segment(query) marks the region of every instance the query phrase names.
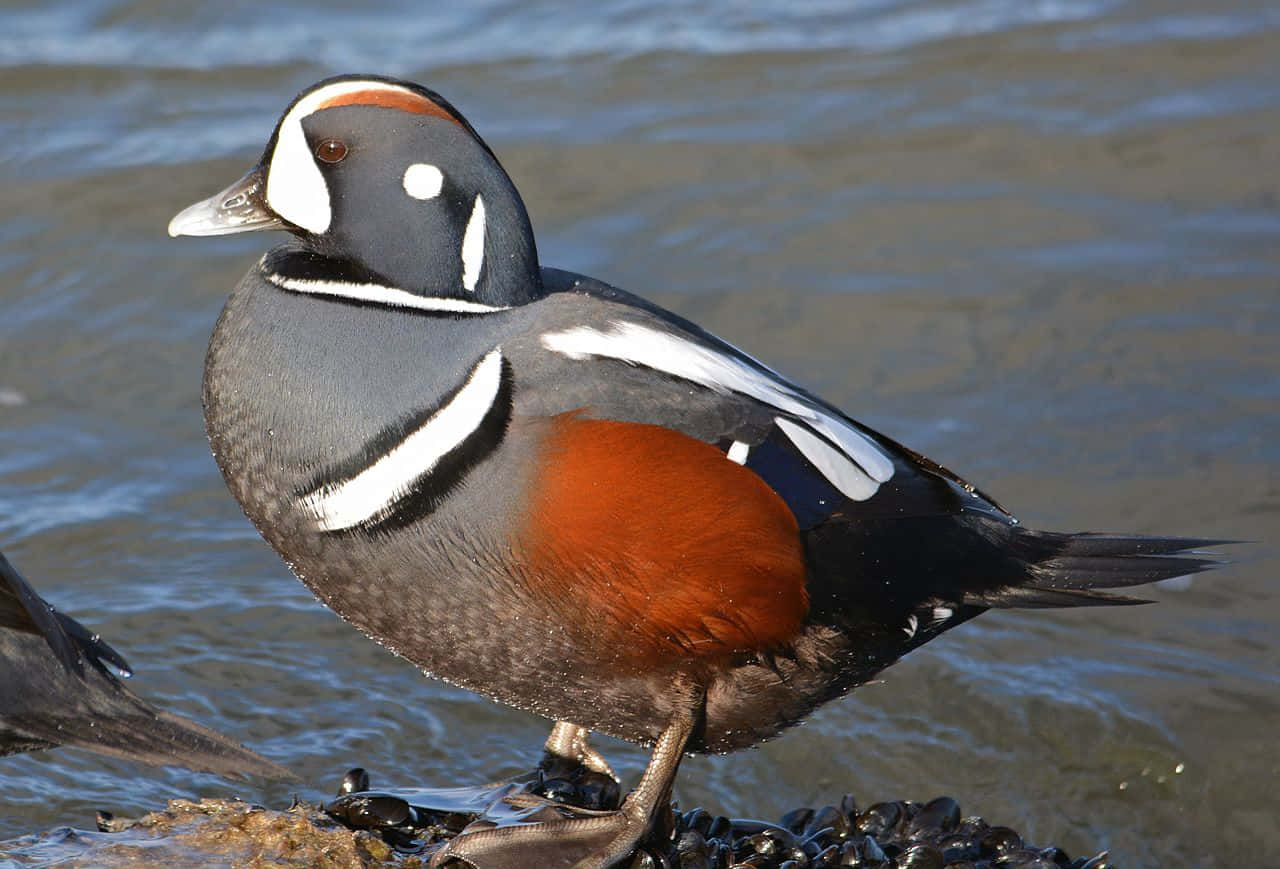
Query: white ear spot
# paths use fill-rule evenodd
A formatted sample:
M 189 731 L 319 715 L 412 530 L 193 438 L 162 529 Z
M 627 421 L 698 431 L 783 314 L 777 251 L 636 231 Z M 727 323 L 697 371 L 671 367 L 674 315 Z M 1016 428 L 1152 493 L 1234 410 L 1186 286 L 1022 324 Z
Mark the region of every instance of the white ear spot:
M 410 197 L 421 200 L 427 200 L 438 196 L 441 191 L 443 183 L 443 176 L 441 172 L 436 166 L 424 163 L 414 163 L 407 168 L 402 179 L 403 188 Z

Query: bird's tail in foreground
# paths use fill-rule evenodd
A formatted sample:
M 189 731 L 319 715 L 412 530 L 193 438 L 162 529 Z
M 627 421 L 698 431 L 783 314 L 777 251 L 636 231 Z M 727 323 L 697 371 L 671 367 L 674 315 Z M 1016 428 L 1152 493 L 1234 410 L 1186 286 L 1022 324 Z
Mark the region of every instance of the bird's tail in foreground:
M 1024 564 L 1025 579 L 1020 583 L 967 594 L 963 603 L 987 607 L 1044 608 L 1136 604 L 1150 602 L 1144 599 L 1113 593 L 1103 590 L 1141 585 L 1210 570 L 1225 563 L 1204 549 L 1234 542 L 1229 540 L 1088 533 L 1064 533 L 1036 531 L 1019 527 L 989 528 L 988 533 L 1001 535 L 1000 544 Z

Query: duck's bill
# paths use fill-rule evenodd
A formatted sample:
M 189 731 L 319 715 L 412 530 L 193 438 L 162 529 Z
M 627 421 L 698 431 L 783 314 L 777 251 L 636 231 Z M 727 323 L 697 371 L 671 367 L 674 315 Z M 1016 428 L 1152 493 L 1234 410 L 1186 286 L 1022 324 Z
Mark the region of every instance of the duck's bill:
M 287 224 L 267 206 L 264 196 L 265 182 L 263 169 L 259 165 L 224 190 L 181 211 L 168 224 L 168 233 L 171 237 L 186 236 L 215 236 L 260 230 L 287 229 Z

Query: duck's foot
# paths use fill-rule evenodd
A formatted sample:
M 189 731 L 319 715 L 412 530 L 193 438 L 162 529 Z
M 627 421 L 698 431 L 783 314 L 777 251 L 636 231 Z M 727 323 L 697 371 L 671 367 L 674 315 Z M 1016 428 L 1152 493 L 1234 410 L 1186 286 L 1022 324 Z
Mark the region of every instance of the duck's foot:
M 544 764 L 549 759 L 556 758 L 572 760 L 594 772 L 608 776 L 616 781 L 618 778 L 605 758 L 588 743 L 590 731 L 583 727 L 566 721 L 557 721 L 548 737 L 544 746 L 545 755 Z
M 445 844 L 433 857 L 429 865 L 433 867 L 469 865 L 486 869 L 523 869 L 532 866 L 548 869 L 601 869 L 615 865 L 630 856 L 653 826 L 648 818 L 634 817 L 622 809 L 589 817 L 580 816 L 517 826 L 493 827 L 479 821 Z
M 694 724 L 693 714 L 675 719 L 660 736 L 641 781 L 616 811 L 601 812 L 573 809 L 570 817 L 497 827 L 483 820 L 470 826 L 435 853 L 429 865 L 434 869 L 456 861 L 487 869 L 518 869 L 534 865 L 544 869 L 606 869 L 628 858 L 651 832 L 670 835 L 670 791 L 683 751 Z

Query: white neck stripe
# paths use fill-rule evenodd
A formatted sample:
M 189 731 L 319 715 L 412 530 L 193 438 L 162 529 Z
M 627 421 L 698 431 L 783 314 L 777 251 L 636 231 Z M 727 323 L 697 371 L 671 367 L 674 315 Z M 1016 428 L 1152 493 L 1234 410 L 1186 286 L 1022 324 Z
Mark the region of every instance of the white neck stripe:
M 502 312 L 510 309 L 502 306 L 492 306 L 467 300 L 444 297 L 421 296 L 401 289 L 370 283 L 358 283 L 289 277 L 276 273 L 265 273 L 266 280 L 279 288 L 304 294 L 342 298 L 385 306 L 443 313 L 478 314 Z
M 503 359 L 500 346 L 487 354 L 472 370 L 463 386 L 452 399 L 397 445 L 371 465 L 354 476 L 339 483 L 324 486 L 300 499 L 301 505 L 315 518 L 320 529 L 326 531 L 344 530 L 367 522 L 390 510 L 421 479 L 432 471 L 442 458 L 465 442 L 481 425 L 496 401 L 502 382 Z
M 474 291 L 480 276 L 483 264 L 486 229 L 485 205 L 479 193 L 474 200 L 473 208 L 466 227 L 461 247 L 461 256 L 463 268 L 462 280 L 464 288 L 468 291 Z

